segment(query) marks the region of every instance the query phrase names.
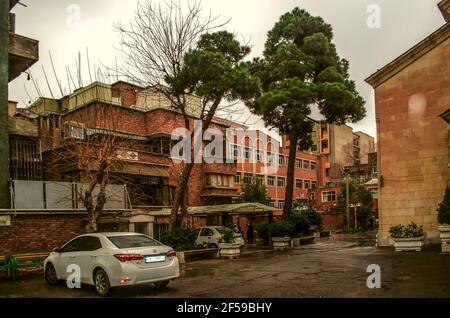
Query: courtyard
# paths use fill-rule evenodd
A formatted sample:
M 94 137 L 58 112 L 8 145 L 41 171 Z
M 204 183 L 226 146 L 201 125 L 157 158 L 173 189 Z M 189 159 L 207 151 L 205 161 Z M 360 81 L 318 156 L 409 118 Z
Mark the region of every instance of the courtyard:
M 161 297 L 166 298 L 217 297 L 286 298 L 309 297 L 321 298 L 338 297 L 356 297 L 379 298 L 416 297 L 450 298 L 450 255 L 441 254 L 439 246 L 429 245 L 421 252 L 409 252 L 397 253 L 391 248 L 378 248 L 373 245 L 373 233 L 369 235 L 353 234 L 336 234 L 329 238 L 322 239 L 317 243 L 302 246 L 283 251 L 276 251 L 266 248 L 243 248 L 240 259 L 204 259 L 183 264 L 181 278 L 172 282 L 165 288 L 157 288 L 150 285 L 120 288 L 114 291 L 113 297 Z M 18 282 L 0 281 L 0 297 L 97 297 L 92 287 L 71 290 L 64 285 L 49 287 L 41 276 L 22 277 Z M 366 282 L 370 274 L 366 272 L 369 264 L 378 264 L 381 270 L 381 288 L 368 289 Z

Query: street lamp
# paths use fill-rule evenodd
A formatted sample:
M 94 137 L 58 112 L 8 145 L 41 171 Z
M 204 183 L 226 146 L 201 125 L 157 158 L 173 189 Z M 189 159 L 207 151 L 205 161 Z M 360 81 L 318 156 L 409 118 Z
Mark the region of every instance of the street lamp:
M 346 210 L 347 226 L 347 230 L 349 233 L 350 229 L 350 223 L 349 216 L 350 218 L 349 211 L 349 170 L 347 169 L 344 170 L 345 175 L 346 189 Z

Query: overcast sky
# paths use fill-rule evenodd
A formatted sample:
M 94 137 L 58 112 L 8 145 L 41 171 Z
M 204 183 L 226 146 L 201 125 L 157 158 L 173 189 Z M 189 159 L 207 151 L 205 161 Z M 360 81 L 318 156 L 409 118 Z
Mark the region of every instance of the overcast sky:
M 349 60 L 351 78 L 356 81 L 358 90 L 366 101 L 367 117 L 356 124 L 351 124 L 354 128 L 375 136 L 376 132 L 373 89 L 363 80 L 444 24 L 444 20 L 437 6 L 438 0 L 225 0 L 203 0 L 201 5 L 215 15 L 219 15 L 225 20 L 232 18 L 226 29 L 240 34 L 252 44 L 252 56 L 261 56 L 267 33 L 281 15 L 297 6 L 305 9 L 313 15 L 319 15 L 328 23 L 332 25 L 334 32 L 334 40 L 340 56 Z M 46 68 L 52 87 L 55 82 L 53 78 L 49 58 L 49 49 L 51 51 L 56 70 L 63 81 L 63 85 L 67 86 L 65 67 L 69 66 L 75 73 L 75 62 L 80 51 L 84 62 L 88 47 L 91 63 L 115 63 L 116 55 L 120 59 L 119 54 L 114 48 L 118 43 L 117 33 L 113 29 L 112 24 L 119 21 L 128 22 L 133 16 L 137 0 L 21 0 L 27 7 L 17 5 L 13 11 L 16 15 L 16 33 L 39 40 L 40 44 L 40 59 L 30 70 L 38 82 L 43 95 L 50 97 L 41 67 Z M 32 82 L 24 74 L 9 84 L 9 98 L 18 102 L 22 107 L 30 101 L 28 94 L 35 98 L 37 94 Z M 381 10 L 381 28 L 369 28 L 366 21 L 373 11 L 367 13 L 368 5 L 377 4 Z M 246 122 L 259 128 L 263 126 L 262 120 L 252 118 Z M 80 24 L 74 23 L 74 16 L 79 8 Z M 88 81 L 88 76 L 84 72 L 84 81 Z M 53 87 L 53 93 L 58 90 Z

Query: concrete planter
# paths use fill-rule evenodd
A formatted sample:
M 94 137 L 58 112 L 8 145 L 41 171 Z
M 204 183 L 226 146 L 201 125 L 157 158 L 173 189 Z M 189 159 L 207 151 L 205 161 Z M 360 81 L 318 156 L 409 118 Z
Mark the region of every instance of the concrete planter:
M 240 252 L 240 247 L 238 243 L 219 243 L 219 251 L 220 257 L 225 258 L 231 258 L 229 259 L 235 258 L 239 258 Z
M 272 237 L 272 241 L 274 250 L 284 250 L 288 248 L 289 248 L 291 239 L 290 237 Z
M 300 238 L 292 238 L 291 241 L 291 247 L 296 247 L 300 246 Z
M 438 227 L 440 234 L 441 243 L 442 253 L 450 253 L 450 225 L 446 224 L 443 224 Z
M 442 243 L 450 241 L 450 225 L 446 224 L 442 225 L 441 224 L 438 228 L 440 232 L 440 238 Z
M 394 242 L 395 251 L 399 252 L 404 251 L 421 251 L 424 245 L 424 236 L 420 236 L 422 237 L 404 238 L 391 238 Z

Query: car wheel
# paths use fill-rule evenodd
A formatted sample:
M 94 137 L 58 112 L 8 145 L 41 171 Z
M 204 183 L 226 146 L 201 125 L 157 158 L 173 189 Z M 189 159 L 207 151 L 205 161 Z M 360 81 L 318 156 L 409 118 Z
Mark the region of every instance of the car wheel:
M 94 276 L 94 286 L 97 294 L 100 296 L 104 297 L 110 295 L 111 291 L 111 287 L 110 284 L 109 279 L 106 273 L 103 269 L 99 269 L 95 271 Z
M 218 248 L 218 245 L 214 243 L 210 243 L 209 246 L 211 248 Z
M 56 271 L 52 263 L 48 263 L 45 268 L 45 278 L 46 282 L 50 285 L 56 285 L 60 282 L 57 277 Z
M 159 288 L 161 288 L 165 287 L 169 284 L 169 280 L 166 280 L 162 281 L 154 282 L 154 285 Z

